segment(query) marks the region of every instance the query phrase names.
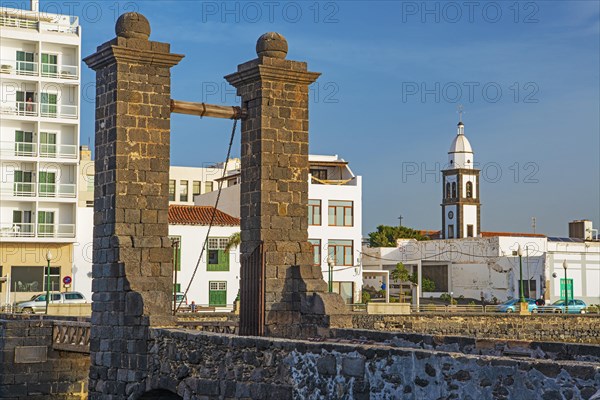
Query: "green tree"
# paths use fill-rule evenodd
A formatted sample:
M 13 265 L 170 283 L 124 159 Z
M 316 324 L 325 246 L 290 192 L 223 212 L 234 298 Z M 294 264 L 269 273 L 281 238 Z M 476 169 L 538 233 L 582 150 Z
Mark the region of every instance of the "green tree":
M 377 227 L 377 231 L 369 233 L 369 243 L 370 247 L 396 247 L 396 239 L 406 238 L 420 240 L 429 240 L 428 236 L 422 235 L 419 231 L 403 226 L 389 226 L 381 225 Z
M 235 232 L 229 237 L 228 242 L 224 250 L 227 252 L 238 247 L 241 243 L 241 232 Z

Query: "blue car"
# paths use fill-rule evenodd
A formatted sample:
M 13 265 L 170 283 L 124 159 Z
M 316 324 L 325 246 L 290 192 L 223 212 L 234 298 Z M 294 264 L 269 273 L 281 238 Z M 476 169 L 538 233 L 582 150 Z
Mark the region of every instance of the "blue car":
M 584 301 L 576 299 L 569 299 L 568 302 L 568 308 L 565 304 L 565 300 L 559 300 L 548 306 L 556 310 L 556 312 L 560 312 L 565 313 L 567 309 L 569 314 L 585 314 L 587 305 Z
M 509 313 L 518 312 L 520 309 L 519 303 L 521 299 L 515 299 L 509 300 L 503 303 L 498 306 L 498 312 L 502 312 Z M 529 298 L 524 299 L 528 304 L 528 308 L 529 312 L 534 312 L 535 309 L 537 309 L 536 300 Z

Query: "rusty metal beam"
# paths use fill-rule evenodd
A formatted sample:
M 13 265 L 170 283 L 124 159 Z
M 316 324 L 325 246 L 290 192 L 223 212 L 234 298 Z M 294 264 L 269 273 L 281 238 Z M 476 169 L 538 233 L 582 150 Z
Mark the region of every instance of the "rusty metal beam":
M 242 119 L 245 115 L 241 108 L 237 106 L 225 106 L 202 103 L 190 102 L 175 100 L 171 99 L 171 112 L 174 113 L 194 115 L 202 117 L 208 117 L 230 119 Z

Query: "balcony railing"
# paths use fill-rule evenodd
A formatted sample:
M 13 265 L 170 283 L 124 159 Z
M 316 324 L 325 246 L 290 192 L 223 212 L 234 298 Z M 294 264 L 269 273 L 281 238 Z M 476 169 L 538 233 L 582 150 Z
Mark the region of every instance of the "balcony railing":
M 52 64 L 42 63 L 41 66 L 41 76 L 46 77 L 66 79 L 78 79 L 78 66 Z
M 77 145 L 49 144 L 40 144 L 39 151 L 40 157 L 51 158 L 73 159 L 77 159 Z
M 5 102 L 0 105 L 0 113 L 13 115 L 34 117 L 38 115 L 38 104 L 34 102 L 16 101 L 14 102 Z
M 16 142 L 4 141 L 0 143 L 0 154 L 4 156 L 32 157 L 37 155 L 37 143 L 27 142 Z
M 40 104 L 40 116 L 50 118 L 55 118 L 76 119 L 78 116 L 78 107 L 73 105 L 47 104 Z
M 12 60 L 2 59 L 0 62 L 0 73 L 6 74 L 10 74 L 30 76 L 38 76 L 38 62 Z
M 0 62 L 0 74 L 6 74 L 28 76 L 38 76 L 74 80 L 79 78 L 79 66 L 60 64 L 41 63 L 41 70 L 38 62 L 22 61 L 3 59 Z
M 0 224 L 0 237 L 35 237 L 35 229 L 34 231 L 35 225 L 32 223 L 11 223 L 7 224 Z
M 3 195 L 15 196 L 20 197 L 32 197 L 36 194 L 35 190 L 36 184 L 28 182 L 12 182 L 8 183 L 4 183 L 0 185 L 0 193 Z
M 75 224 L 37 224 L 37 236 L 41 238 L 75 238 Z
M 74 17 L 71 21 L 72 25 L 64 25 L 24 18 L 14 15 L 8 15 L 0 15 L 0 26 L 26 29 L 30 29 L 48 32 L 54 32 L 72 34 L 79 34 L 78 19 Z
M 39 197 L 67 198 L 72 198 L 76 197 L 76 185 L 74 184 L 43 183 L 39 183 L 38 192 Z

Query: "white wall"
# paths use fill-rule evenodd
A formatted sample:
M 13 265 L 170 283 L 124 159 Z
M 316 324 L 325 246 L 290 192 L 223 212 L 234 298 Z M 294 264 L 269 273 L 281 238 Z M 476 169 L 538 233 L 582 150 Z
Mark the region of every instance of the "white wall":
M 73 246 L 73 282 L 71 290 L 81 292 L 88 300 L 92 300 L 92 273 L 93 235 L 93 215 L 94 209 L 87 207 L 77 207 L 77 219 L 76 240 Z

